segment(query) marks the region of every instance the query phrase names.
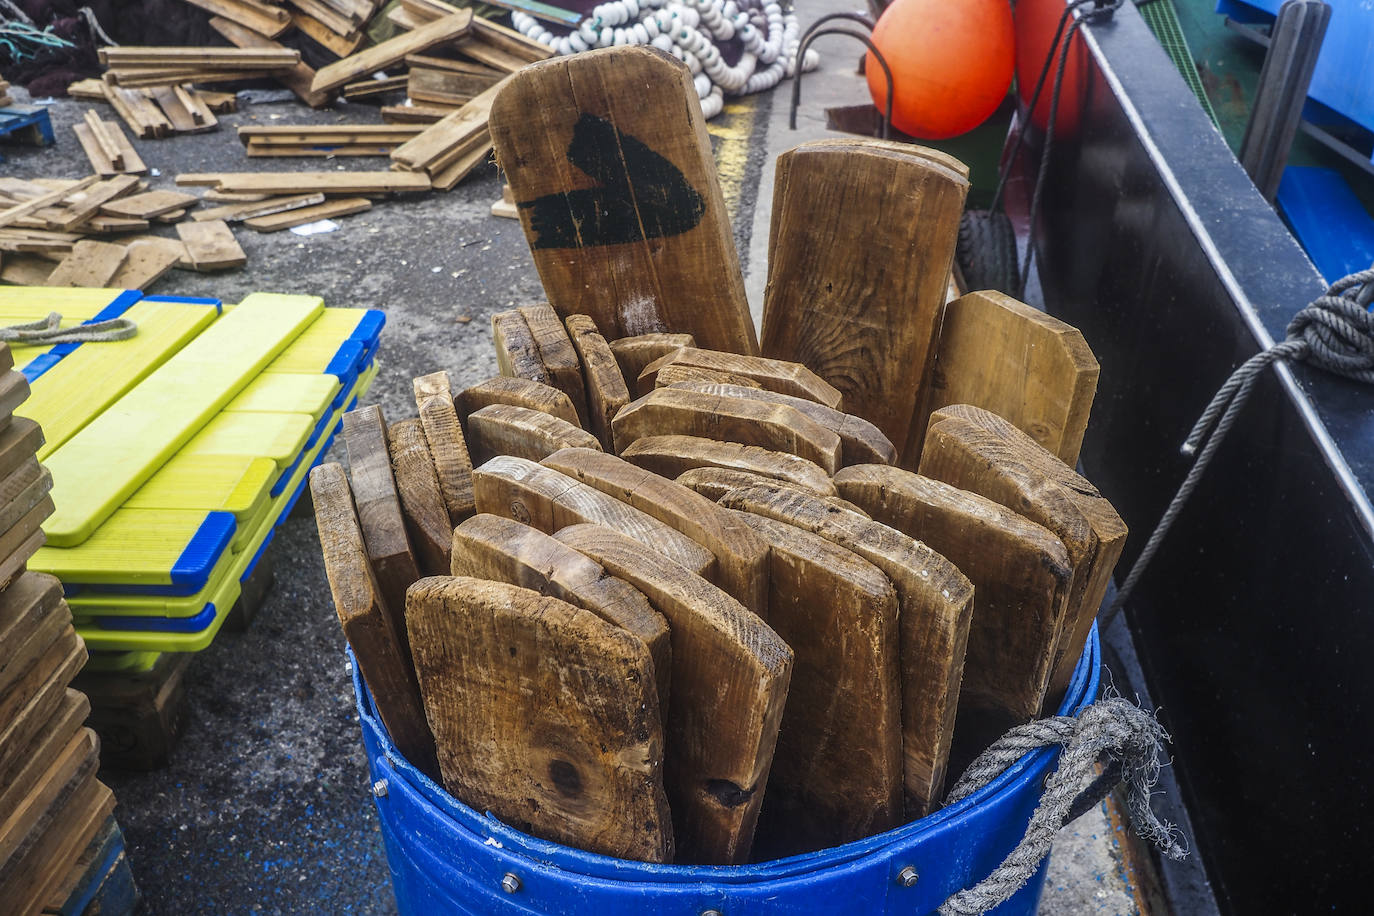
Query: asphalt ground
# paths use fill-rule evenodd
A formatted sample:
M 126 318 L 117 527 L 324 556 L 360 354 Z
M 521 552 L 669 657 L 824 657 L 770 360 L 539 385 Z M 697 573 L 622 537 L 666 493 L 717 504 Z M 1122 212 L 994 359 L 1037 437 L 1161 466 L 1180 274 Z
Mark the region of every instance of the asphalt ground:
M 325 580 L 314 523 L 307 505 L 284 524 L 274 541 L 276 582 L 247 633 L 222 632 L 209 649 L 196 655 L 188 673 L 189 710 L 182 738 L 167 768 L 151 773 L 101 773 L 118 797 L 118 813 L 147 914 L 228 913 L 391 913 L 395 911 L 339 630 Z M 544 298 L 519 223 L 489 216 L 490 205 L 502 194 L 497 169 L 489 164 L 450 192 L 388 199 L 362 214 L 341 218 L 336 231 L 315 235 L 236 233 L 249 259 L 246 268 L 217 275 L 175 270 L 154 287 L 155 294 L 214 297 L 230 303 L 256 291 L 320 295 L 328 305 L 382 309 L 388 317 L 379 357 L 383 367 L 365 402 L 380 404 L 390 420 L 414 415 L 411 378 L 445 368 L 460 388 L 496 374 L 489 322 L 490 313 Z M 799 132 L 786 129 L 788 82 L 779 91 L 733 102 L 709 127 L 754 314 L 761 314 L 773 162 L 778 153 L 805 139 L 827 136 L 823 107 L 866 101 L 850 51 L 828 51 L 821 72 L 807 76 Z M 378 123 L 377 107 L 352 103 L 318 113 L 293 101 L 244 103 L 216 131 L 134 143 L 162 188 L 181 172 L 382 168 L 386 160 L 247 159 L 234 128 L 252 124 Z M 1129 870 L 1121 851 L 1120 828 L 1099 810 L 1066 830 L 1055 849 L 1042 914 L 1135 913 Z M 23 177 L 77 177 L 91 170 L 70 128 L 92 104 L 62 100 L 49 107 L 59 144 L 42 150 L 8 147 L 0 173 Z M 832 0 L 799 2 L 803 24 L 841 5 Z M 346 449 L 337 444 L 329 458 L 346 463 Z

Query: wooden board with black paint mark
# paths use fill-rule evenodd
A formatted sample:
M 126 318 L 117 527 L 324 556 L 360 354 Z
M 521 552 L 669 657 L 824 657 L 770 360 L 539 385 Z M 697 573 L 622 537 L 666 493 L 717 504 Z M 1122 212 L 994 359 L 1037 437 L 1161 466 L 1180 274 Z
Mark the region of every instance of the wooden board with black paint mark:
M 710 551 L 716 558 L 713 574 L 707 578 L 760 617 L 767 620 L 768 573 L 768 546 L 758 535 L 712 502 L 694 491 L 610 454 L 586 449 L 565 449 L 543 458 L 541 463 L 640 510 L 689 537 Z
M 474 465 L 480 465 L 497 455 L 511 455 L 537 461 L 562 448 L 575 447 L 601 449 L 598 440 L 590 433 L 555 416 L 536 410 L 508 404 L 491 404 L 469 415 L 467 419 L 467 440 Z
M 666 710 L 669 704 L 671 647 L 667 622 L 632 585 L 607 574 L 598 564 L 538 529 L 498 515 L 477 514 L 455 528 L 451 574 L 505 582 L 558 598 L 590 611 L 641 639 L 649 650 L 654 666 L 660 708 Z
M 588 523 L 597 524 L 622 533 L 699 575 L 711 576 L 716 560 L 711 552 L 688 537 L 645 513 L 551 468 L 515 456 L 498 456 L 473 470 L 476 511 L 515 519 L 550 534 L 570 525 Z
M 800 527 L 851 550 L 887 574 L 898 594 L 902 679 L 903 766 L 906 814 L 911 817 L 925 816 L 939 804 L 953 732 L 969 626 L 973 613 L 974 589 L 965 576 L 949 561 L 919 541 L 878 522 L 847 513 L 803 492 L 777 487 L 758 487 L 733 491 L 721 499 L 721 506 L 750 512 Z
M 664 739 L 650 654 L 642 641 L 591 612 L 517 586 L 466 577 L 432 577 L 417 582 L 408 593 L 407 619 L 414 636 L 416 670 L 435 738 L 444 787 L 467 804 L 535 836 L 609 856 L 652 862 L 670 862 L 674 851 L 673 831 L 663 784 Z
M 784 641 L 761 620 L 715 586 L 621 534 L 596 525 L 577 525 L 558 531 L 556 537 L 639 589 L 669 622 L 672 645 L 672 695 L 666 726 L 667 791 L 672 810 L 680 863 L 737 864 L 748 860 L 790 680 L 794 654 Z
M 617 47 L 532 64 L 513 76 L 494 102 L 489 121 L 497 159 L 513 191 L 539 274 L 550 302 L 560 315 L 589 314 L 608 340 L 655 332 L 690 333 L 700 346 L 740 353 L 757 354 L 757 341 L 745 296 L 733 235 L 690 70 L 650 47 Z

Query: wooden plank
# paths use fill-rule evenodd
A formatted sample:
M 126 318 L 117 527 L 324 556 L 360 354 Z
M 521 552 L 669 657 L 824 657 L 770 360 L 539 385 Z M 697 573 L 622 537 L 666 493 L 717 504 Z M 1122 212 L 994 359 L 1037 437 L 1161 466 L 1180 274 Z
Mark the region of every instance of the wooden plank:
M 330 103 L 332 96 L 327 92 L 317 92 L 311 87 L 317 72 L 304 62 L 298 62 L 291 69 L 274 75 L 276 79 L 312 108 L 320 108 Z M 233 44 L 241 48 L 273 49 L 283 47 L 270 39 L 275 37 L 220 16 L 212 16 L 209 23 L 220 35 Z M 289 28 L 290 18 L 289 13 L 287 17 Z
M 40 653 L 20 670 L 0 697 L 0 724 L 0 734 L 8 733 L 12 723 L 18 721 L 35 701 L 40 700 L 46 690 L 60 693 L 85 662 L 87 657 L 84 645 L 69 625 L 62 628 L 58 636 L 51 640 L 37 633 L 29 637 L 40 645 L 46 642 Z
M 247 263 L 247 258 L 226 222 L 219 220 L 206 221 L 178 222 L 176 230 L 196 271 L 206 272 L 241 267 Z
M 0 659 L 0 695 L 5 694 L 54 643 L 69 623 L 69 617 L 58 612 L 62 596 L 60 583 L 54 577 L 26 571 L 14 580 L 4 594 L 0 608 L 0 646 L 4 646 L 4 657 Z
M 737 388 L 763 388 L 758 382 L 745 376 L 718 370 L 673 362 L 673 355 L 669 354 L 649 364 L 642 370 L 636 382 L 636 390 L 641 397 L 660 387 L 670 387 L 684 383 L 703 383 L 733 386 Z
M 23 217 L 60 202 L 101 180 L 99 175 L 92 175 L 80 180 L 76 184 L 47 192 L 22 203 L 16 204 L 0 211 L 0 227 L 10 225 Z
M 152 68 L 178 66 L 191 66 L 212 69 L 228 69 L 257 70 L 266 67 L 287 66 L 300 59 L 299 52 L 292 49 L 248 49 L 216 47 L 138 46 L 125 45 L 101 47 L 97 53 L 101 64 L 112 69 Z
M 36 848 L 47 829 L 60 815 L 65 804 L 87 780 L 93 778 L 98 762 L 95 733 L 83 728 L 62 750 L 58 758 L 51 762 L 36 792 L 25 798 L 5 822 L 0 824 L 0 887 L 7 887 L 13 892 L 23 859 L 30 851 Z
M 498 368 L 502 376 L 522 378 L 557 387 L 539 357 L 538 348 L 525 316 L 516 309 L 491 314 L 491 327 Z
M 553 48 L 526 36 L 514 29 L 504 26 L 490 18 L 474 19 L 472 30 L 474 38 L 485 44 L 532 63 L 553 57 L 555 53 Z
M 927 438 L 928 455 L 923 451 L 921 472 L 980 494 L 1010 508 L 1054 532 L 1066 546 L 1075 572 L 1050 682 L 1045 708 L 1054 710 L 1066 690 L 1124 546 L 1128 531 L 1119 514 L 1095 487 L 1021 431 L 987 411 L 954 404 L 933 414 Z
M 696 347 L 695 339 L 689 334 L 646 333 L 611 341 L 609 345 L 620 367 L 622 376 L 628 384 L 630 380 L 637 380 L 646 366 L 685 347 Z M 509 192 L 509 184 L 503 187 L 503 195 Z
M 952 563 L 919 541 L 878 522 L 847 514 L 803 492 L 779 487 L 762 487 L 734 491 L 722 498 L 720 505 L 750 512 L 800 527 L 853 551 L 885 573 L 898 593 L 902 678 L 902 717 L 905 809 L 908 817 L 922 817 L 939 805 L 954 725 L 969 627 L 973 613 L 973 585 Z
M 1071 467 L 1076 465 L 1101 368 L 1078 329 L 997 291 L 978 291 L 960 297 L 945 307 L 926 406 L 915 427 L 924 435 L 930 413 L 952 404 L 966 404 L 984 408 L 1012 423 Z
M 458 13 L 440 18 L 413 31 L 402 34 L 322 68 L 312 83 L 312 90 L 319 92 L 331 90 L 402 61 L 407 55 L 424 51 L 437 45 L 457 39 L 467 33 L 472 17 L 471 10 L 463 10 Z
M 218 120 L 206 102 L 193 87 L 179 85 L 172 87 L 173 94 L 181 104 L 190 114 L 198 129 L 209 129 L 218 126 Z
M 559 315 L 588 314 L 608 340 L 652 332 L 691 333 L 701 346 L 741 353 L 759 352 L 743 289 L 742 276 L 708 138 L 689 69 L 653 49 L 621 46 L 533 64 L 511 78 L 491 109 L 490 127 L 498 159 L 521 210 L 522 222 L 548 299 Z M 460 52 L 476 57 L 476 46 L 469 42 Z
M 439 122 L 452 113 L 453 109 L 446 106 L 404 104 L 398 105 L 381 106 L 380 113 L 385 122 L 393 124 L 431 124 Z
M 684 435 L 723 440 L 794 454 L 813 462 L 832 475 L 839 467 L 840 437 L 790 406 L 736 398 L 722 397 L 678 389 L 657 389 L 625 406 L 615 416 L 612 427 L 617 452 L 622 452 L 639 438 L 661 435 Z
M 626 535 L 698 575 L 711 575 L 716 559 L 708 550 L 686 536 L 643 512 L 556 471 L 522 458 L 501 455 L 476 468 L 473 473 L 476 511 L 511 518 L 550 534 L 570 525 L 598 524 Z
M 0 425 L 7 424 L 15 409 L 21 405 L 29 396 L 30 390 L 27 380 L 19 371 L 7 370 L 0 374 Z
M 592 431 L 607 450 L 613 448 L 612 420 L 630 400 L 629 392 L 614 356 L 592 319 L 584 314 L 567 316 L 566 324 L 572 344 L 580 358 L 586 385 L 588 419 Z
M 791 481 L 739 469 L 707 466 L 695 468 L 685 471 L 676 478 L 677 482 L 701 494 L 712 501 L 718 501 L 726 494 L 733 490 L 757 486 L 782 486 L 809 493 L 842 510 L 869 517 L 859 506 L 838 497 L 818 494 Z
M 687 536 L 710 551 L 717 558 L 713 570 L 706 578 L 762 619 L 768 620 L 768 546 L 758 535 L 712 502 L 694 491 L 612 455 L 589 449 L 564 449 L 549 455 L 541 463 L 641 511 Z
M 578 417 L 573 404 L 564 392 L 545 384 L 527 379 L 504 376 L 497 376 L 461 391 L 454 399 L 454 405 L 461 423 L 465 426 L 470 415 L 484 407 L 494 404 L 507 404 L 544 412 L 573 425 L 578 424 Z
M 343 433 L 348 450 L 351 485 L 368 558 L 380 587 L 384 607 L 393 615 L 393 625 L 406 657 L 411 657 L 404 616 L 406 589 L 421 576 L 410 541 L 390 459 L 385 420 L 380 406 L 372 405 L 344 413 Z
M 83 695 L 75 691 L 60 693 L 60 702 L 54 714 L 43 723 L 46 727 L 29 737 L 6 767 L 0 770 L 0 822 L 11 816 L 21 800 L 32 793 L 50 764 L 77 735 L 90 710 L 89 704 Z
M 888 830 L 903 822 L 901 732 L 901 697 L 897 593 L 881 571 L 852 552 L 799 528 L 749 513 L 722 510 L 757 533 L 769 547 L 768 623 L 795 653 L 793 676 L 756 839 L 755 856 L 773 858 L 830 848 Z
M 393 741 L 410 762 L 432 777 L 438 774 L 433 737 L 426 718 L 404 632 L 404 608 L 388 608 L 369 558 L 348 482 L 340 465 L 328 462 L 310 473 L 310 486 L 327 579 L 341 627 L 372 695 L 374 704 Z
M 27 462 L 0 482 L 0 530 L 7 530 L 40 504 L 51 488 L 51 474 L 37 464 L 36 458 Z
M 138 186 L 139 181 L 134 175 L 112 177 L 93 186 L 84 192 L 69 196 L 75 200 L 68 206 L 60 228 L 66 231 L 72 231 L 96 214 L 103 204 L 130 192 Z
M 664 737 L 659 715 L 652 660 L 642 641 L 589 611 L 517 586 L 465 577 L 423 579 L 410 594 L 407 615 L 415 634 L 416 666 L 429 718 L 433 724 L 445 788 L 468 804 L 532 835 L 610 856 L 652 862 L 673 860 L 673 831 L 663 785 Z
M 297 124 L 293 125 L 258 125 L 240 126 L 236 131 L 241 142 L 259 139 L 285 143 L 353 142 L 365 140 L 383 142 L 403 142 L 419 134 L 424 128 L 414 125 L 363 124 L 320 125 Z
M 795 362 L 688 347 L 675 351 L 663 365 L 678 364 L 698 367 L 751 379 L 765 389 L 812 401 L 837 410 L 843 405 L 841 392 L 805 366 Z
M 769 242 L 769 279 L 763 314 L 763 352 L 769 356 L 802 363 L 845 393 L 845 409 L 873 422 L 903 453 L 905 465 L 915 466 L 907 452 L 928 374 L 968 183 L 968 168 L 951 156 L 917 146 L 873 140 L 839 139 L 809 142 L 779 156 Z M 918 449 L 924 429 L 915 431 Z
M 388 441 L 396 487 L 416 561 L 423 575 L 443 575 L 449 572 L 453 530 L 420 419 L 408 419 L 391 423 L 388 428 Z
M 504 582 L 549 595 L 589 611 L 640 639 L 648 649 L 653 662 L 660 710 L 667 710 L 669 703 L 671 660 L 670 632 L 666 621 L 648 602 L 646 598 L 628 583 L 607 574 L 598 564 L 538 529 L 496 515 L 480 514 L 458 525 L 453 534 L 452 574 Z
M 408 75 L 402 74 L 381 79 L 371 78 L 366 78 L 345 85 L 342 90 L 343 97 L 350 99 L 368 98 L 379 95 L 400 91 L 406 88 L 408 83 Z
M 492 149 L 489 133 L 484 130 L 458 151 L 458 155 L 451 163 L 431 170 L 433 190 L 449 191 L 478 168 L 490 161 Z
M 224 206 L 196 210 L 191 217 L 194 221 L 206 221 L 223 220 L 227 222 L 236 222 L 251 218 L 272 215 L 290 210 L 324 203 L 325 197 L 321 192 L 283 197 L 268 197 L 260 200 L 231 203 Z M 209 199 L 208 193 L 203 199 Z M 257 197 L 262 195 L 251 195 Z
M 477 466 L 498 455 L 512 455 L 536 462 L 563 448 L 575 447 L 601 450 L 595 436 L 548 413 L 508 404 L 492 404 L 471 414 L 467 417 L 467 439 L 472 460 Z
M 551 384 L 566 394 L 577 412 L 580 426 L 587 427 L 587 398 L 583 377 L 583 367 L 580 355 L 562 321 L 549 305 L 543 303 L 517 308 L 518 313 L 524 318 L 534 343 L 537 355 Z
M 148 219 L 183 209 L 199 202 L 195 195 L 167 190 L 153 190 L 110 201 L 101 205 L 100 211 L 106 215 L 135 219 Z
M 631 539 L 597 525 L 576 525 L 558 532 L 557 538 L 640 590 L 669 623 L 672 643 L 672 697 L 665 729 L 666 787 L 673 814 L 679 864 L 735 864 L 748 861 L 767 776 L 773 757 L 793 662 L 793 652 L 770 627 L 715 586 Z
M 245 225 L 259 232 L 276 232 L 317 221 L 350 215 L 369 210 L 373 202 L 366 198 L 340 198 L 327 201 L 322 204 L 292 209 L 274 214 L 249 218 L 244 220 Z
M 893 464 L 897 459 L 896 449 L 877 427 L 862 418 L 842 412 L 810 400 L 777 393 L 766 389 L 716 384 L 705 382 L 680 382 L 667 386 L 713 395 L 782 404 L 792 407 L 838 435 L 841 441 L 841 466 L 864 464 Z
M 312 193 L 341 194 L 376 194 L 427 191 L 430 186 L 427 176 L 390 171 L 351 171 L 325 172 L 314 171 L 284 173 L 262 172 L 218 173 L 195 173 L 178 175 L 175 182 L 179 185 L 209 185 L 225 191 L 263 193 L 280 195 Z
M 405 62 L 410 69 L 423 68 L 434 69 L 467 74 L 485 78 L 489 80 L 489 85 L 499 82 L 503 78 L 503 74 L 497 70 L 467 61 L 422 54 L 413 54 L 406 57 Z
M 124 246 L 111 243 L 89 240 L 84 240 L 74 244 L 71 252 L 58 266 L 49 277 L 45 285 L 56 287 L 105 287 L 109 285 L 124 263 L 126 252 Z
M 864 508 L 874 519 L 921 540 L 955 564 L 974 586 L 978 603 L 969 634 L 955 733 L 956 759 L 972 759 L 1008 729 L 1029 722 L 1039 714 L 1045 698 L 1071 585 L 1072 568 L 1065 546 L 1052 532 L 991 500 L 932 479 L 890 466 L 871 465 L 846 468 L 835 476 L 839 494 Z
M 402 169 L 414 171 L 427 171 L 432 175 L 459 156 L 459 151 L 469 149 L 471 144 L 485 137 L 489 138 L 488 124 L 492 104 L 506 84 L 504 80 L 475 97 L 469 102 L 450 112 L 414 138 L 396 149 L 392 155 L 393 161 Z
M 102 828 L 109 821 L 115 806 L 114 793 L 92 776 L 73 794 L 69 803 L 64 805 L 54 824 L 43 836 L 24 862 L 22 877 L 10 890 L 19 912 L 32 912 L 51 900 L 83 852 L 92 844 Z
M 672 480 L 692 468 L 713 467 L 740 470 L 775 478 L 809 492 L 824 496 L 836 496 L 836 490 L 829 474 L 813 462 L 795 455 L 731 441 L 722 441 L 701 437 L 678 435 L 645 436 L 620 451 L 620 457 Z
M 435 373 L 443 377 L 442 389 L 431 393 L 428 389 L 422 391 L 420 379 L 416 379 L 416 397 L 418 414 L 433 461 L 450 526 L 455 526 L 474 513 L 471 458 L 449 389 L 446 373 Z
M 181 253 L 166 246 L 138 240 L 126 246 L 124 262 L 109 283 L 113 288 L 146 290 L 177 266 Z
M 202 129 L 197 123 L 191 111 L 182 101 L 182 97 L 176 93 L 173 85 L 150 86 L 149 93 L 171 123 L 177 133 L 193 132 Z
M 292 22 L 303 34 L 330 52 L 341 58 L 354 54 L 367 40 L 367 34 L 361 30 L 344 33 L 336 33 L 318 19 L 299 8 L 301 4 L 293 0 L 291 4 L 299 9 L 292 13 Z

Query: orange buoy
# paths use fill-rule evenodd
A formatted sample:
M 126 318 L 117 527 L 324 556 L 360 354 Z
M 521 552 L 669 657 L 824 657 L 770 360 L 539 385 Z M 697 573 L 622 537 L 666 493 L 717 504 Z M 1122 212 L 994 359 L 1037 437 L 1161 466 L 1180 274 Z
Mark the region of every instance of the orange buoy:
M 1015 13 L 1016 66 L 1018 92 L 1023 103 L 1028 105 L 1066 7 L 1064 0 L 1018 0 Z M 1055 130 L 1062 135 L 1073 134 L 1080 120 L 1086 89 L 1087 50 L 1080 35 L 1074 34 L 1065 63 Z M 1031 118 L 1032 123 L 1042 131 L 1047 126 L 1055 75 L 1062 49 L 1062 43 L 1055 48 L 1054 56 Z
M 919 139 L 940 139 L 960 135 L 983 123 L 997 108 L 1009 90 L 1014 70 L 1015 41 L 1013 19 L 1008 0 L 896 0 L 881 16 L 871 37 L 892 70 L 894 88 L 892 124 L 900 130 Z M 876 108 L 885 110 L 887 90 L 883 69 L 871 52 L 866 62 L 867 81 Z

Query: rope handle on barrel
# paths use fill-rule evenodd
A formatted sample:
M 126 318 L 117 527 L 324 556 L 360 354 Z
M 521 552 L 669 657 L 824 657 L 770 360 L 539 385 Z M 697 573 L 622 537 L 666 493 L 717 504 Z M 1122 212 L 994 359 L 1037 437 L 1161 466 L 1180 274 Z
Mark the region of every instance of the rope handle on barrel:
M 65 343 L 110 342 L 128 339 L 137 334 L 137 324 L 128 318 L 116 318 L 83 324 L 68 328 L 60 328 L 62 317 L 59 313 L 51 312 L 44 319 L 0 327 L 0 341 L 28 344 L 44 345 Z
M 1182 455 L 1197 457 L 1108 609 L 1102 615 L 1101 626 L 1109 623 L 1126 603 L 1225 438 L 1236 421 L 1263 369 L 1280 360 L 1301 361 L 1356 381 L 1374 385 L 1374 314 L 1369 310 L 1374 301 L 1374 267 L 1340 278 L 1321 296 L 1298 312 L 1287 326 L 1285 339 L 1253 356 L 1233 371 L 1198 419 L 1181 448 Z
M 1125 783 L 1128 813 L 1138 835 L 1154 844 L 1168 858 L 1181 861 L 1187 854 L 1174 826 L 1157 818 L 1150 806 L 1151 794 L 1161 771 L 1160 750 L 1169 737 L 1154 715 L 1111 692 L 1073 717 L 1049 717 L 1010 730 L 972 762 L 945 801 L 951 805 L 985 786 L 1031 750 L 1059 745 L 1062 749 L 1057 768 L 1046 779 L 1040 801 L 1019 844 L 983 881 L 948 898 L 938 909 L 940 916 L 980 916 L 1009 899 L 1035 874 L 1060 829 L 1102 801 L 1118 784 Z M 1098 760 L 1105 757 L 1106 768 L 1099 776 L 1093 773 Z

